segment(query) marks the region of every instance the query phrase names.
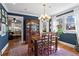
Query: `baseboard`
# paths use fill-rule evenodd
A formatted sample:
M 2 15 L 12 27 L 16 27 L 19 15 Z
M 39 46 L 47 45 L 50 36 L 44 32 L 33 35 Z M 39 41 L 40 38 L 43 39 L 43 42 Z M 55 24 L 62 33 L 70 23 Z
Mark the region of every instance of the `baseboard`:
M 58 41 L 58 42 L 66 45 L 73 48 L 76 46 L 62 41 Z
M 7 48 L 9 44 L 7 43 L 3 49 L 1 51 L 1 56 Z

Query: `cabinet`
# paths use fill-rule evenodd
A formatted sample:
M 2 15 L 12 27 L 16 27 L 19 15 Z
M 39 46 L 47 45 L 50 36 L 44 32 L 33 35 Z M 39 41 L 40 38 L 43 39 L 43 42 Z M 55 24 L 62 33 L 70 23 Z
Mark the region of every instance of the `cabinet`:
M 25 32 L 26 30 L 25 36 L 26 34 L 26 38 L 25 38 L 27 42 L 28 40 L 30 35 L 33 35 L 31 36 L 35 35 L 39 35 L 39 20 L 35 19 L 37 20 L 31 19 L 29 19 L 25 21 L 26 27 L 25 25 L 26 29 Z M 31 33 L 31 34 L 28 33 L 32 32 Z
M 37 20 L 31 19 L 29 19 L 25 21 L 26 25 L 26 29 L 25 32 L 26 38 L 25 39 L 27 40 L 25 40 L 28 45 L 28 55 L 34 55 L 34 48 L 33 50 L 34 44 L 33 46 L 34 42 L 33 44 L 33 39 L 31 39 L 35 37 L 35 39 L 38 35 L 39 37 L 39 20 L 35 19 Z

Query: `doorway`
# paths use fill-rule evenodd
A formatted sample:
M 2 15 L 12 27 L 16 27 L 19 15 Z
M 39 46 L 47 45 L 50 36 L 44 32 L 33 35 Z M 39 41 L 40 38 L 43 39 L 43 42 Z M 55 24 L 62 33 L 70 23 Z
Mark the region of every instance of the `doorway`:
M 19 43 L 23 42 L 23 17 L 10 15 L 8 16 L 8 20 L 9 32 L 9 40 L 13 40 L 13 42 L 15 38 L 15 42 L 21 42 Z

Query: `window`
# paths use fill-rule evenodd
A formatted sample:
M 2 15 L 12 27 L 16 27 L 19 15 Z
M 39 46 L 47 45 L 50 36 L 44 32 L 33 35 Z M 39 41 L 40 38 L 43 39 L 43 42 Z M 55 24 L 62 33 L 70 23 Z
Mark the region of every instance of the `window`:
M 66 22 L 67 20 L 66 25 L 66 30 L 75 30 L 75 23 L 74 18 L 71 14 L 71 16 L 67 16 Z

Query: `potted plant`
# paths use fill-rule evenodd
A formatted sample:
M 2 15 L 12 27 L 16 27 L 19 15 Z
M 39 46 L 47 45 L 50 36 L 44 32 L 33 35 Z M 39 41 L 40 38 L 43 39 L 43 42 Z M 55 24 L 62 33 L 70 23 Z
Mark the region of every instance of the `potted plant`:
M 60 37 L 61 34 L 63 34 L 63 30 L 61 25 L 57 25 L 57 32 L 56 32 L 58 37 Z

